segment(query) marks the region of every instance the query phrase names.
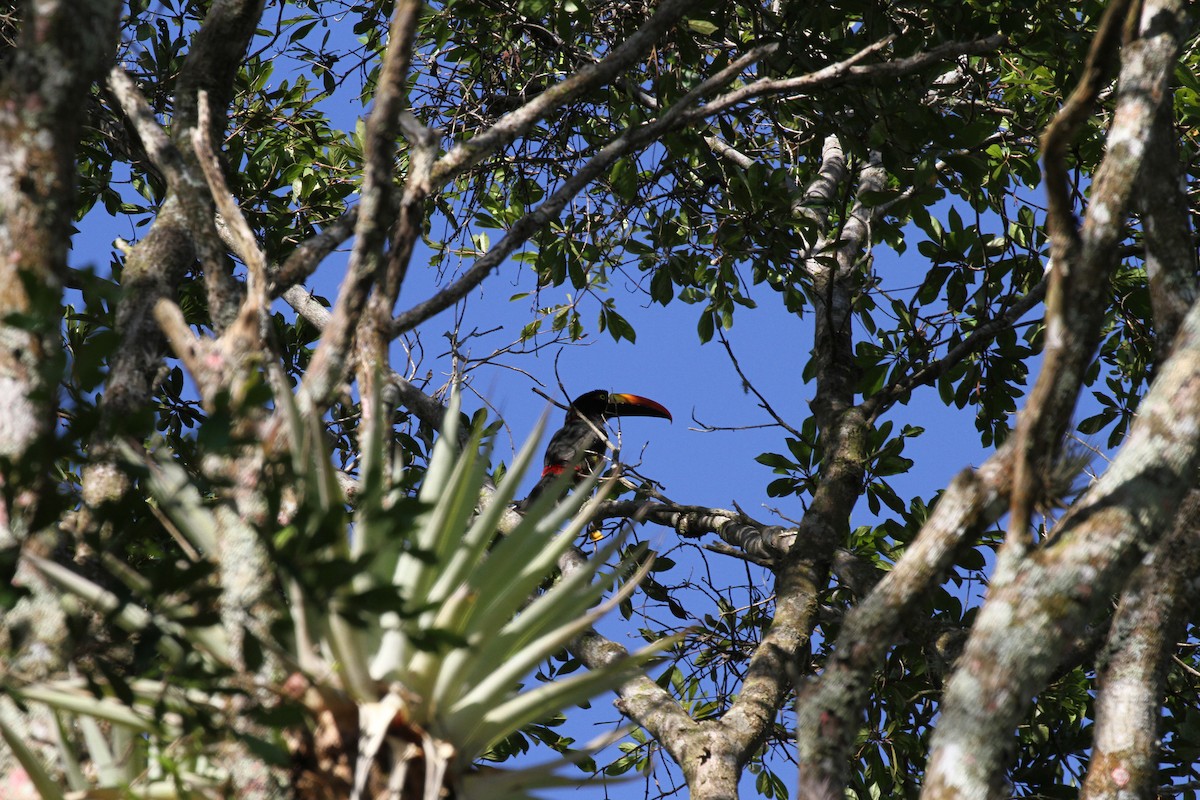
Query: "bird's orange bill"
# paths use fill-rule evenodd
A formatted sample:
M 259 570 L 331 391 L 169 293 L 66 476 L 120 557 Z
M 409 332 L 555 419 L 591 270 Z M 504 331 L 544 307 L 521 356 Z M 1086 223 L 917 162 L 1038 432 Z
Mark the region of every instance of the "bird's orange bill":
M 616 416 L 647 416 L 665 418 L 673 421 L 671 414 L 664 406 L 648 398 L 632 394 L 618 393 L 609 393 L 610 414 Z

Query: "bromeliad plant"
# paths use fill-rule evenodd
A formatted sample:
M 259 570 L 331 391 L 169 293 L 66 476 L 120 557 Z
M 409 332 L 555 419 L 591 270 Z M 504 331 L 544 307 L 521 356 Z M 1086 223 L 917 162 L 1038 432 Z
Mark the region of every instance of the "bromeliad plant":
M 202 663 L 212 684 L 182 688 L 167 680 L 64 680 L 25 686 L 6 678 L 4 688 L 22 703 L 49 705 L 59 719 L 61 770 L 47 770 L 0 718 L 0 730 L 43 797 L 64 797 L 58 775 L 65 776 L 68 790 L 122 789 L 143 796 L 219 796 L 230 768 L 218 755 L 223 717 L 299 700 L 305 719 L 258 744 L 286 746 L 297 796 L 436 798 L 447 789 L 457 797 L 474 797 L 482 779 L 489 798 L 526 797 L 530 791 L 573 781 L 557 772 L 572 755 L 535 768 L 503 770 L 477 766 L 493 747 L 522 729 L 617 686 L 669 642 L 659 642 L 608 668 L 521 688 L 540 663 L 556 653 L 630 593 L 649 565 L 638 570 L 605 602 L 600 601 L 633 566 L 604 569 L 622 543 L 613 540 L 583 566 L 545 587 L 561 558 L 588 524 L 595 502 L 589 484 L 556 504 L 553 491 L 519 517 L 508 508 L 521 478 L 536 454 L 540 425 L 497 488 L 487 481 L 488 452 L 478 427 L 460 440 L 458 402 L 452 401 L 416 497 L 403 487 L 404 471 L 391 458 L 390 428 L 379 422 L 363 432 L 358 493 L 351 513 L 322 441 L 320 425 L 288 406 L 290 454 L 280 528 L 269 533 L 277 601 L 274 626 L 241 626 L 255 647 L 232 641 L 227 628 L 180 600 L 148 595 L 149 581 L 123 562 L 106 559 L 115 576 L 145 604 L 122 603 L 112 591 L 57 563 L 31 555 L 24 556 L 74 604 L 81 600 L 133 633 L 153 636 L 165 664 Z M 231 526 L 247 526 L 203 496 L 184 468 L 162 454 L 146 465 L 145 482 L 165 522 L 199 559 L 212 559 Z M 246 686 L 245 654 L 256 648 L 277 666 L 278 687 Z M 199 710 L 208 722 L 189 726 Z

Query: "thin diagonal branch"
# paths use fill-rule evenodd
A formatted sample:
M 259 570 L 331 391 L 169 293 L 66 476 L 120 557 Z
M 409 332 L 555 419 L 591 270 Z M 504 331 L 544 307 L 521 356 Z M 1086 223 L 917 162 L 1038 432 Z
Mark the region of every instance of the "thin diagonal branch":
M 187 178 L 187 167 L 179 150 L 155 117 L 146 98 L 134 80 L 123 67 L 116 65 L 108 73 L 108 85 L 119 103 L 122 111 L 133 126 L 150 160 L 165 179 L 170 190 L 174 192 L 185 191 L 181 185 Z
M 558 216 L 569 201 L 621 157 L 657 139 L 680 124 L 689 108 L 736 77 L 745 67 L 766 55 L 768 47 L 754 49 L 693 89 L 655 120 L 627 130 L 607 144 L 574 175 L 569 178 L 536 209 L 517 220 L 503 237 L 457 280 L 434 295 L 397 316 L 393 323 L 392 332 L 394 336 L 411 330 L 421 323 L 455 304 L 478 285 L 528 238 Z M 435 171 L 433 181 L 439 177 Z
M 1027 293 L 1016 301 L 1002 314 L 979 325 L 957 345 L 936 361 L 925 365 L 904 376 L 899 376 L 863 402 L 861 406 L 870 419 L 874 420 L 884 413 L 895 403 L 902 400 L 918 387 L 932 384 L 952 367 L 974 354 L 982 351 L 1002 332 L 1010 329 L 1014 323 L 1040 303 L 1045 296 L 1048 282 L 1044 277 Z
M 869 45 L 848 58 L 803 76 L 785 79 L 763 78 L 732 91 L 689 113 L 689 120 L 714 116 L 742 103 L 767 95 L 789 94 L 797 95 L 848 83 L 867 82 L 911 74 L 951 58 L 967 55 L 980 55 L 992 52 L 1007 41 L 1005 37 L 997 35 L 978 40 L 963 42 L 950 42 L 912 56 L 868 65 L 859 65 L 865 58 L 885 48 L 892 41 L 892 37 L 886 37 Z
M 691 0 L 663 0 L 648 21 L 636 32 L 599 62 L 587 65 L 560 83 L 546 90 L 525 105 L 501 117 L 492 127 L 469 140 L 456 146 L 438 161 L 432 170 L 431 183 L 437 187 L 444 184 L 517 138 L 550 113 L 591 89 L 612 81 L 645 55 L 664 33 L 676 24 L 692 5 Z
M 353 235 L 357 224 L 359 209 L 356 205 L 328 224 L 323 230 L 307 239 L 294 249 L 285 261 L 274 269 L 271 274 L 271 294 L 273 298 L 284 295 L 288 289 L 304 281 L 313 273 L 323 260 Z
M 717 328 L 716 332 L 719 340 L 727 355 L 735 371 L 741 380 L 743 388 L 751 393 L 758 399 L 760 407 L 783 429 L 801 441 L 804 437 L 801 432 L 792 426 L 776 411 L 768 400 L 757 388 L 744 372 L 737 358 L 733 352 L 731 344 L 721 328 Z

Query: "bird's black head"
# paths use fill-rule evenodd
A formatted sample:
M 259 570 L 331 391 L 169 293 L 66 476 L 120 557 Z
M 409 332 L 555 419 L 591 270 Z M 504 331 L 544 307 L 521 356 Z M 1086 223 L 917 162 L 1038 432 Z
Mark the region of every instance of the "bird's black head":
M 592 390 L 576 398 L 572 403 L 568 416 L 572 413 L 591 419 L 599 419 L 622 416 L 646 416 L 672 419 L 670 412 L 662 405 L 650 399 L 636 395 L 623 393 L 611 393 L 604 390 Z

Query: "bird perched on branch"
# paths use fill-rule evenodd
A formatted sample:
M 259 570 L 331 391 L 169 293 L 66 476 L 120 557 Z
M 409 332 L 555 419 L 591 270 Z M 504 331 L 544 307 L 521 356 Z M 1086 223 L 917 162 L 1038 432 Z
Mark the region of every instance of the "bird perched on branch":
M 517 504 L 517 509 L 522 512 L 549 487 L 556 477 L 569 469 L 574 471 L 578 481 L 591 474 L 601 461 L 607 439 L 604 428 L 606 421 L 614 417 L 645 416 L 672 419 L 668 410 L 657 402 L 637 395 L 594 390 L 577 397 L 568 408 L 564 424 L 552 437 L 545 452 L 542 476 L 526 498 Z

